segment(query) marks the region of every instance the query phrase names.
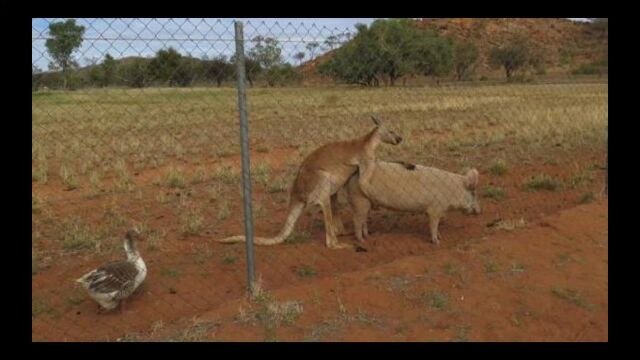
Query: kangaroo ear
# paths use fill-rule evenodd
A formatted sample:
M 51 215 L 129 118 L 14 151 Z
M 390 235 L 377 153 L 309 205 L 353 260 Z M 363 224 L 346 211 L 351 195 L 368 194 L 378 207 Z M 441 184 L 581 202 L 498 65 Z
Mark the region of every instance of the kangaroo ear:
M 475 169 L 470 169 L 465 172 L 464 179 L 464 184 L 466 188 L 472 190 L 476 189 L 478 182 L 479 174 L 477 170 Z
M 381 124 L 381 123 L 377 116 L 373 115 L 371 115 L 372 120 L 376 126 L 380 126 Z

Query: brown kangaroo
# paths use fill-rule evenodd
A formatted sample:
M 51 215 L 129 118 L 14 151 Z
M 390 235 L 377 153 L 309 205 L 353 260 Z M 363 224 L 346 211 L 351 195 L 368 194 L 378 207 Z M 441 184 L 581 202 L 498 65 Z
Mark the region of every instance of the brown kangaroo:
M 371 116 L 376 127 L 363 137 L 355 139 L 326 144 L 315 150 L 304 159 L 300 167 L 290 192 L 290 200 L 288 216 L 286 222 L 278 235 L 268 238 L 255 236 L 254 241 L 256 245 L 273 245 L 282 243 L 291 233 L 298 218 L 306 207 L 313 204 L 319 205 L 323 213 L 326 233 L 326 246 L 333 249 L 351 248 L 351 245 L 338 242 L 337 235 L 343 232 L 344 227 L 340 218 L 337 213 L 337 193 L 357 170 L 361 159 L 370 159 L 375 158 L 375 150 L 382 143 L 397 145 L 402 141 L 401 137 L 384 126 L 378 118 Z M 219 242 L 228 243 L 242 242 L 247 240 L 243 234 L 218 240 Z

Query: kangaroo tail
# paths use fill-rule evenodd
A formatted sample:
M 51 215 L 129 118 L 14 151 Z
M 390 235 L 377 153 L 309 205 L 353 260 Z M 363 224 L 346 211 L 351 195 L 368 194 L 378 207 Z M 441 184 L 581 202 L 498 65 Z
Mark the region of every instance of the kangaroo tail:
M 302 202 L 292 202 L 289 208 L 289 213 L 285 223 L 279 234 L 274 237 L 254 237 L 254 244 L 259 245 L 275 245 L 284 242 L 287 237 L 289 237 L 293 230 L 294 226 L 306 205 Z M 218 242 L 225 243 L 231 243 L 246 242 L 246 235 L 238 235 L 217 240 Z

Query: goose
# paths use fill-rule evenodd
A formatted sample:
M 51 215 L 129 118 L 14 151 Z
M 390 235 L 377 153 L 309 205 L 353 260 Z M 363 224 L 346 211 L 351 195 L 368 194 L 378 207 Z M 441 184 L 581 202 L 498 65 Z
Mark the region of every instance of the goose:
M 127 261 L 117 261 L 108 263 L 97 268 L 87 273 L 75 281 L 82 285 L 93 299 L 105 310 L 111 310 L 117 307 L 121 301 L 129 297 L 140 285 L 145 280 L 147 272 L 146 265 L 139 253 L 136 246 L 136 241 L 141 238 L 139 231 L 135 229 L 131 229 L 125 234 L 124 247 L 127 257 Z

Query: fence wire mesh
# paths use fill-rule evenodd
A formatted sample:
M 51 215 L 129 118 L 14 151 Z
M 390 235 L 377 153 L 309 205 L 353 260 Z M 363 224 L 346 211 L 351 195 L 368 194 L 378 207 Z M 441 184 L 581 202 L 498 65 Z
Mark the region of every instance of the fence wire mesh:
M 447 58 L 456 44 L 435 36 L 402 32 L 402 25 L 346 29 L 303 23 L 244 20 L 254 231 L 257 237 L 276 236 L 286 224 L 290 207 L 301 199 L 309 205 L 279 246 L 254 246 L 256 273 L 269 290 L 384 264 L 399 258 L 435 251 L 456 251 L 499 232 L 524 227 L 545 215 L 595 199 L 604 186 L 608 113 L 607 77 L 558 75 L 518 71 L 507 83 L 501 70 L 491 70 L 487 54 L 474 59 L 475 69 L 458 81 Z M 243 233 L 240 157 L 233 20 L 224 19 L 32 19 L 32 339 L 37 341 L 143 339 L 199 340 L 219 325 L 198 322 L 198 316 L 246 294 L 245 246 L 220 244 L 216 240 Z M 125 258 L 122 249 L 125 233 L 134 226 L 143 236 L 138 248 L 149 272 L 139 292 L 115 315 L 96 314 L 97 305 L 74 280 L 107 261 Z M 314 150 L 326 144 L 358 138 L 349 146 L 329 146 L 323 155 L 302 163 Z M 353 220 L 366 221 L 369 235 L 363 243 L 356 240 Z M 434 220 L 447 213 L 439 228 L 439 246 L 432 244 Z M 327 229 L 320 204 L 333 212 L 332 225 Z M 162 333 L 183 320 L 191 324 L 179 332 Z M 342 219 L 346 232 L 333 237 L 326 233 L 340 230 L 335 219 Z M 448 209 L 481 210 L 475 217 Z M 79 43 L 74 47 L 73 29 L 81 29 Z M 354 175 L 349 192 L 339 190 Z M 335 250 L 337 243 L 351 248 Z M 372 114 L 383 126 L 374 125 Z

